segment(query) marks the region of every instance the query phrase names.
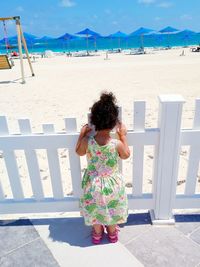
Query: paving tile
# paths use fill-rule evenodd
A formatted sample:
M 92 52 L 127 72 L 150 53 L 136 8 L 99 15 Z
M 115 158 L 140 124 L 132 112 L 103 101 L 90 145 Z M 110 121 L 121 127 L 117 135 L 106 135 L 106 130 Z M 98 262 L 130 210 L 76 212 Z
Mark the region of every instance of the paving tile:
M 124 225 L 144 225 L 151 224 L 151 220 L 150 215 L 149 213 L 131 213 L 133 214 L 129 214 L 127 221 L 128 222 Z
M 40 220 L 31 220 L 41 237 L 50 250 L 53 255 L 61 267 L 99 267 L 106 266 L 114 267 L 118 266 L 129 267 L 140 267 L 144 266 L 136 259 L 132 253 L 119 242 L 112 244 L 108 242 L 105 237 L 103 241 L 100 245 L 93 245 L 91 242 L 91 238 L 90 234 L 91 230 L 91 227 L 86 227 L 82 219 L 76 218 L 70 218 L 68 219 L 55 219 L 39 221 Z
M 71 245 L 71 246 L 80 247 L 87 247 L 94 246 L 91 241 L 91 235 L 92 227 L 90 226 L 85 226 L 83 218 L 69 218 L 65 219 L 65 218 L 60 219 L 44 220 L 43 221 L 39 220 L 37 222 L 32 220 L 33 224 L 35 225 L 36 229 L 38 229 L 37 224 L 40 225 L 44 223 L 44 224 L 48 225 L 49 234 L 49 238 L 54 242 L 59 242 Z M 109 244 L 108 238 L 106 232 L 100 245 L 98 246 L 106 245 L 104 244 Z
M 35 267 L 59 267 L 58 263 L 57 262 L 52 255 L 50 251 L 46 246 L 44 242 L 39 238 L 30 243 L 13 251 L 10 253 L 2 257 L 0 257 L 0 266 L 5 267 Z
M 133 255 L 144 264 L 145 267 L 178 267 L 182 266 L 187 267 L 195 267 L 200 261 L 200 246 L 185 236 L 180 232 L 173 226 L 165 226 L 159 227 L 154 225 L 150 230 L 129 243 L 125 245 Z
M 0 246 L 0 257 L 6 254 L 10 251 L 19 247 L 26 243 L 27 243 L 35 239 L 39 236 L 37 232 L 31 223 L 28 219 L 23 220 L 11 221 L 0 221 L 0 241 L 1 239 Z
M 194 241 L 200 245 L 200 225 L 199 228 L 192 233 L 189 237 Z
M 56 218 L 58 219 L 36 220 L 32 220 L 32 222 L 35 226 L 37 230 L 37 225 L 39 226 L 43 224 L 44 225 L 48 225 L 49 237 L 53 242 L 59 242 L 71 245 L 71 246 L 75 246 L 82 247 L 92 246 L 91 239 L 91 227 L 85 225 L 84 222 L 83 218 Z
M 63 218 L 41 219 L 32 219 L 31 221 L 35 227 L 42 225 L 48 225 L 49 231 L 49 238 L 54 241 L 66 243 L 72 246 L 86 247 L 91 246 L 91 227 L 86 226 L 82 217 L 74 218 Z M 148 213 L 143 213 L 139 214 L 131 214 L 129 215 L 127 223 L 120 225 L 120 229 L 119 238 L 121 243 L 125 243 L 134 237 L 139 235 L 145 231 L 148 227 L 152 227 L 150 223 L 151 223 L 150 217 Z M 101 244 L 107 244 L 108 242 L 106 235 Z
M 152 227 L 150 218 L 149 213 L 142 213 L 138 214 L 130 214 L 128 218 L 127 223 L 120 226 L 119 241 L 123 244 L 125 244 L 131 240 L 135 239 L 136 238 L 142 234 L 147 231 Z
M 198 228 L 200 227 L 200 215 L 198 214 L 191 214 L 187 215 L 174 215 L 176 223 L 175 224 L 176 229 L 177 229 L 183 233 L 188 236 L 190 236 L 190 234 Z

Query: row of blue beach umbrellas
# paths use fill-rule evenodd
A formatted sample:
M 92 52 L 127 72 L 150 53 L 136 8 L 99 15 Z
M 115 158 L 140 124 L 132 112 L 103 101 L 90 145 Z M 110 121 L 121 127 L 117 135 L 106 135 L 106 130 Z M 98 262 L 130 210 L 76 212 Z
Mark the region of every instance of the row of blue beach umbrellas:
M 96 39 L 101 38 L 118 38 L 119 44 L 119 48 L 120 46 L 120 40 L 124 38 L 129 38 L 133 36 L 140 36 L 141 40 L 141 46 L 143 46 L 143 37 L 146 36 L 160 37 L 164 35 L 181 34 L 184 40 L 185 39 L 189 39 L 192 35 L 196 34 L 196 32 L 189 30 L 185 30 L 181 31 L 171 27 L 169 26 L 159 31 L 155 31 L 151 29 L 145 28 L 142 27 L 138 29 L 130 34 L 127 34 L 120 31 L 118 31 L 107 36 L 103 36 L 100 34 L 87 28 L 79 32 L 78 32 L 74 35 L 67 33 L 57 38 L 53 38 L 51 37 L 45 36 L 41 38 L 37 38 L 36 36 L 26 33 L 24 33 L 25 38 L 28 43 L 31 42 L 46 42 L 53 39 L 70 41 L 71 40 L 79 38 L 76 35 L 80 35 L 85 37 L 87 50 L 88 50 L 88 40 L 93 39 L 96 45 Z M 9 42 L 13 42 L 17 40 L 17 36 L 14 36 L 9 38 Z M 4 43 L 5 42 L 5 38 L 3 38 L 0 42 L 0 43 Z
M 82 31 L 75 33 L 77 34 L 86 36 L 86 41 L 87 51 L 88 49 L 88 40 L 90 39 L 94 39 L 95 42 L 97 38 L 118 38 L 119 44 L 119 48 L 120 46 L 120 40 L 124 38 L 128 38 L 132 36 L 140 36 L 141 38 L 141 45 L 143 48 L 143 36 L 158 36 L 174 34 L 181 34 L 183 37 L 183 39 L 188 39 L 193 35 L 197 33 L 195 32 L 190 30 L 186 30 L 180 31 L 179 30 L 169 26 L 159 31 L 155 31 L 151 29 L 145 28 L 142 27 L 138 29 L 130 34 L 127 34 L 123 32 L 119 31 L 116 32 L 107 36 L 102 36 L 98 33 L 91 30 L 87 28 Z M 66 34 L 58 38 L 59 39 L 64 39 L 68 40 L 77 38 L 76 36 L 66 33 Z

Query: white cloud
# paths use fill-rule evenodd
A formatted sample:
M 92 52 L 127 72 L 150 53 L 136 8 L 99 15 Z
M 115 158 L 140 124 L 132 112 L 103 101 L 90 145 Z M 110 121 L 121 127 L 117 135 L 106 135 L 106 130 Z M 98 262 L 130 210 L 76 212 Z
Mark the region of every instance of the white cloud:
M 172 2 L 171 2 L 162 2 L 158 4 L 159 7 L 164 8 L 169 8 L 174 5 L 173 4 Z
M 60 6 L 65 7 L 71 7 L 76 5 L 76 3 L 71 0 L 61 0 L 60 5 Z
M 192 16 L 188 14 L 182 14 L 184 15 L 180 16 L 180 19 L 183 20 L 192 20 Z
M 145 4 L 152 4 L 156 2 L 156 0 L 138 0 L 138 3 Z

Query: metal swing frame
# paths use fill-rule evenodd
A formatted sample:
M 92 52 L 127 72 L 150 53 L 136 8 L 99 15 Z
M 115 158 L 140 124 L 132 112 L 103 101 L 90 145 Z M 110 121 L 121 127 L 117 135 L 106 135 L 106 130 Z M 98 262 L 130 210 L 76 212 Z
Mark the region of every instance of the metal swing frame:
M 35 76 L 32 66 L 28 51 L 26 41 L 24 37 L 20 21 L 20 16 L 15 16 L 13 17 L 8 17 L 0 18 L 0 21 L 13 20 L 15 21 L 16 25 L 17 35 L 18 43 L 18 47 L 20 60 L 21 72 L 22 84 L 26 83 L 25 82 L 24 69 L 23 60 L 22 47 L 22 43 L 26 54 L 26 55 L 29 65 L 32 75 L 33 76 Z

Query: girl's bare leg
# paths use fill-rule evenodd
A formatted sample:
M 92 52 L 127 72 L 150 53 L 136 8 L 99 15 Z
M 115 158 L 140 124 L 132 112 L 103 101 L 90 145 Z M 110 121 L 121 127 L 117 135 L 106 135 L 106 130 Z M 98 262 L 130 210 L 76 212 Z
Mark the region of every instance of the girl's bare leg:
M 102 225 L 98 224 L 94 224 L 93 227 L 93 228 L 95 232 L 95 233 L 100 234 L 102 233 Z
M 112 234 L 113 233 L 114 233 L 116 229 L 116 225 L 108 225 L 107 227 L 108 233 Z

